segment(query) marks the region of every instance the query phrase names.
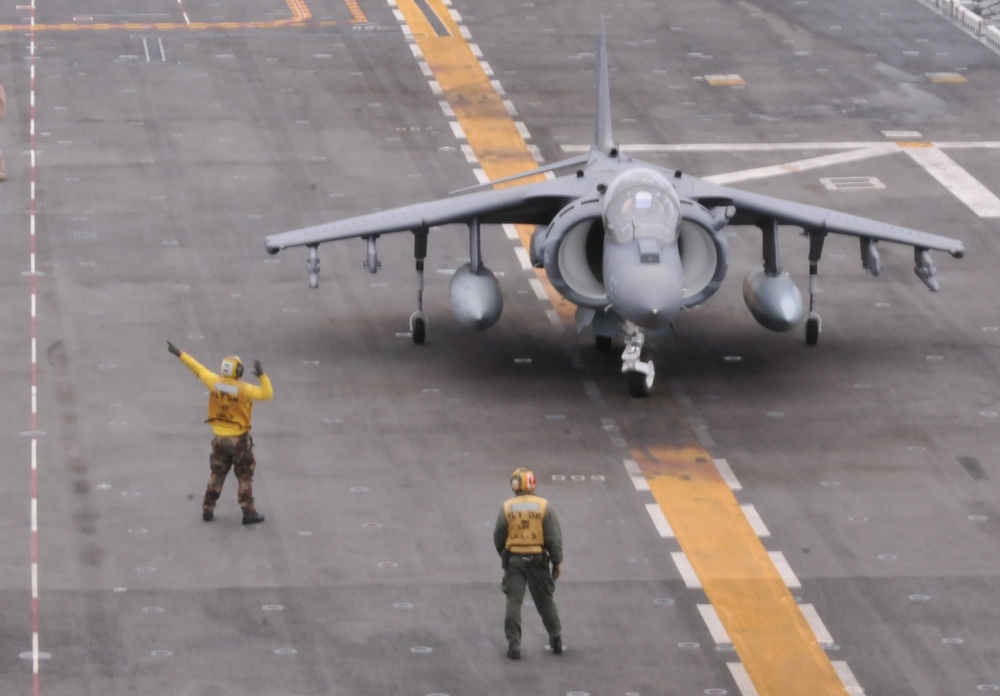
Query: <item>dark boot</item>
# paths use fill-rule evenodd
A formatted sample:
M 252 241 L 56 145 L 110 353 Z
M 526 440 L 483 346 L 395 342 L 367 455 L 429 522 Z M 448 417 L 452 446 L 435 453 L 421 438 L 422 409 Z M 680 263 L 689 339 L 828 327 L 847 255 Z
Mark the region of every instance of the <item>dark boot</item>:
M 202 517 L 204 522 L 211 522 L 214 518 L 214 513 L 212 510 L 204 509 Z
M 507 657 L 512 660 L 520 660 L 521 658 L 520 649 L 515 647 L 509 647 L 507 653 Z
M 247 525 L 259 523 L 263 522 L 265 520 L 265 516 L 261 514 L 256 512 L 250 513 L 244 513 L 243 516 L 242 524 Z
M 550 638 L 550 644 L 553 654 L 557 655 L 562 654 L 562 645 L 561 636 L 554 636 Z

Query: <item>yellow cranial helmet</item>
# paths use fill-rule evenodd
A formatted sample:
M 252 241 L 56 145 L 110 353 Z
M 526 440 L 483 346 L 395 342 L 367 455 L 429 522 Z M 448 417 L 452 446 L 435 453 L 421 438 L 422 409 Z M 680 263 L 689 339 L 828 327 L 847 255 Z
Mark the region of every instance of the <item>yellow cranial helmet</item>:
M 240 357 L 235 355 L 229 355 L 224 358 L 221 365 L 221 372 L 222 376 L 238 379 L 242 376 L 244 368 L 243 367 L 243 363 Z
M 536 481 L 534 473 L 530 469 L 524 468 L 517 468 L 511 476 L 511 488 L 515 493 L 526 492 L 530 493 L 534 491 L 536 487 Z

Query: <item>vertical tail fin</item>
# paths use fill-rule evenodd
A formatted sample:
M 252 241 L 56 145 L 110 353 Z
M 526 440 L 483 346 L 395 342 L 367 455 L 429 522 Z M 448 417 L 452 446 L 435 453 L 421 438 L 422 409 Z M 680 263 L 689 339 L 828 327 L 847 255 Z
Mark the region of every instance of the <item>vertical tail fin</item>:
M 612 134 L 610 96 L 610 82 L 607 61 L 604 21 L 602 16 L 602 23 L 601 32 L 597 42 L 595 71 L 596 77 L 596 103 L 594 148 L 609 156 L 615 145 Z

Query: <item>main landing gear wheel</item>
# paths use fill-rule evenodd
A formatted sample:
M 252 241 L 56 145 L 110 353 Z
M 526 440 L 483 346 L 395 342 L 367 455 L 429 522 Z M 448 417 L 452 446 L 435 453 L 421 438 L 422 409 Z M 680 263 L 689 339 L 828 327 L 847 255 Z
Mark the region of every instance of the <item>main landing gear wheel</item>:
M 630 395 L 636 398 L 646 398 L 651 392 L 655 377 L 655 367 L 652 352 L 648 349 L 643 349 L 640 358 L 640 362 L 635 364 L 638 369 L 628 370 L 626 373 L 626 378 Z
M 816 345 L 818 342 L 821 326 L 821 321 L 818 315 L 813 315 L 809 316 L 806 322 L 806 344 L 810 346 Z
M 426 325 L 427 323 L 425 315 L 421 312 L 416 312 L 410 316 L 410 327 L 412 339 L 415 344 L 420 345 L 425 342 L 426 334 Z

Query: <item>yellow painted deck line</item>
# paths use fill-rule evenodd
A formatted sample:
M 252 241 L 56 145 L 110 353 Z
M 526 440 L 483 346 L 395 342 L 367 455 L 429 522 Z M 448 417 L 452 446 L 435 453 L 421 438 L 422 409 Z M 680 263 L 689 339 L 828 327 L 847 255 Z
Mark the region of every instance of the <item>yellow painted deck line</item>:
M 844 687 L 827 655 L 819 648 L 811 629 L 734 496 L 703 449 L 650 449 L 633 451 L 635 459 L 697 575 L 760 696 L 842 696 Z M 438 20 L 448 29 L 449 37 L 438 37 L 413 0 L 397 0 L 397 5 L 486 175 L 493 180 L 538 166 L 486 74 L 441 0 L 427 0 Z M 554 306 L 564 319 L 571 305 L 562 300 L 541 275 Z M 531 227 L 517 226 L 522 245 L 529 247 Z
M 286 2 L 293 15 L 293 21 L 303 21 L 311 18 L 311 13 L 303 0 L 286 0 Z
M 741 509 L 736 498 L 715 467 L 708 453 L 698 447 L 682 448 L 653 447 L 633 450 L 633 457 L 646 477 L 653 495 L 666 517 L 760 696 L 843 696 L 844 686 L 827 654 L 820 648 L 808 623 Z
M 537 163 L 498 94 L 446 6 L 439 0 L 426 0 L 436 17 L 447 29 L 450 36 L 437 37 L 429 21 L 412 0 L 397 0 L 396 4 L 411 32 L 464 133 L 469 145 L 489 179 L 494 180 L 537 168 Z M 536 269 L 536 275 L 542 282 L 551 303 L 564 321 L 572 321 L 576 307 L 567 301 L 552 287 L 543 271 Z M 531 225 L 514 225 L 524 249 L 530 249 L 530 239 L 534 229 Z M 544 180 L 542 175 L 504 185 L 515 185 Z
M 361 8 L 359 2 L 356 0 L 344 0 L 353 17 L 352 22 L 357 23 L 367 23 L 368 21 L 367 17 Z

